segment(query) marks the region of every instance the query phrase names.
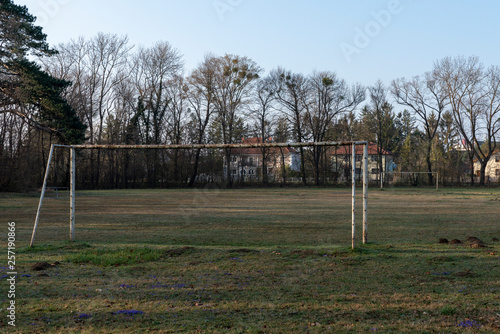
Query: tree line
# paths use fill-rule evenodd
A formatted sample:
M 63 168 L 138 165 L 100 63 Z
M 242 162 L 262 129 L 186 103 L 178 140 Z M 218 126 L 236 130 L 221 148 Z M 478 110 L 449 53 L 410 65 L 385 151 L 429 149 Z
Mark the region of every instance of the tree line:
M 125 144 L 172 144 L 239 143 L 243 137 L 257 137 L 278 142 L 366 140 L 376 143 L 379 149 L 393 152 L 399 171 L 439 171 L 442 179 L 451 184 L 475 182 L 472 167 L 475 160 L 481 164 L 479 183 L 484 186 L 486 165 L 497 148 L 497 139 L 500 128 L 500 70 L 497 66 L 485 67 L 476 56 L 438 59 L 430 71 L 410 79 L 400 78 L 386 86 L 380 81 L 368 87 L 349 83 L 332 71 L 316 71 L 306 76 L 278 66 L 267 73 L 248 57 L 228 54 L 221 56 L 207 54 L 197 67 L 187 73 L 180 52 L 167 42 L 159 42 L 150 47 L 132 47 L 127 37 L 101 33 L 89 39 L 81 37 L 51 49 L 45 41 L 45 36 L 25 7 L 16 6 L 9 0 L 4 0 L 1 5 L 0 70 L 0 139 L 0 186 L 2 190 L 29 190 L 40 186 L 50 143 Z M 182 151 L 102 150 L 81 150 L 78 157 L 78 182 L 80 187 L 99 188 L 193 186 L 208 180 L 224 180 L 231 186 L 230 168 L 223 168 L 224 161 L 229 164 L 231 151 L 189 150 Z M 317 185 L 323 184 L 333 173 L 325 148 L 316 147 L 309 149 L 300 148 L 301 166 L 298 176 L 305 184 L 311 177 Z M 65 184 L 68 179 L 68 153 L 56 151 L 53 184 Z M 266 168 L 262 168 L 261 182 L 267 184 Z M 262 149 L 263 158 L 270 153 Z M 434 182 L 430 172 L 428 182 Z

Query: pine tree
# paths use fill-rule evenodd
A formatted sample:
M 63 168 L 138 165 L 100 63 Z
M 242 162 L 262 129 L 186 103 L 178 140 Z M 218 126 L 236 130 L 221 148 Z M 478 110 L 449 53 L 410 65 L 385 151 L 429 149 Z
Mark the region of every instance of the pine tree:
M 11 113 L 27 121 L 29 125 L 39 129 L 57 135 L 63 143 L 78 143 L 83 142 L 86 128 L 66 101 L 62 96 L 62 92 L 69 86 L 70 82 L 54 78 L 43 71 L 39 65 L 29 59 L 30 56 L 41 57 L 55 54 L 46 41 L 46 36 L 40 27 L 34 25 L 35 17 L 29 14 L 27 7 L 14 4 L 11 0 L 0 0 L 0 113 Z

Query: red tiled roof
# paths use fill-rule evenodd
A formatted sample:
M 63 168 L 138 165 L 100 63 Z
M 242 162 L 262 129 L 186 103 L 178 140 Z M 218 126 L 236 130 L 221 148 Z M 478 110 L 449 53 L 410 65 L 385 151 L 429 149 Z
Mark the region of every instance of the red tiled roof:
M 262 137 L 252 137 L 248 138 L 242 138 L 241 144 L 254 144 L 263 143 Z M 271 138 L 270 138 L 265 142 L 271 142 Z

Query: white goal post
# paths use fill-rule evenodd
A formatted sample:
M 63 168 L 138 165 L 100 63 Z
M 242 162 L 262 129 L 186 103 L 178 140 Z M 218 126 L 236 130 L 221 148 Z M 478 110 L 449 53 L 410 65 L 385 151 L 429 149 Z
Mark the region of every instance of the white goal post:
M 36 217 L 31 238 L 30 247 L 33 247 L 37 228 L 40 220 L 40 216 L 47 185 L 52 157 L 56 148 L 70 149 L 70 241 L 75 241 L 75 221 L 76 217 L 75 213 L 76 173 L 76 149 L 166 149 L 175 150 L 198 149 L 218 149 L 241 148 L 278 148 L 307 147 L 352 146 L 352 216 L 352 248 L 355 249 L 355 207 L 356 201 L 355 197 L 356 193 L 355 187 L 356 183 L 356 146 L 363 146 L 363 200 L 363 243 L 368 243 L 367 228 L 368 202 L 368 141 L 342 141 L 340 142 L 311 142 L 289 143 L 276 143 L 212 144 L 174 145 L 66 145 L 52 144 L 48 159 Z

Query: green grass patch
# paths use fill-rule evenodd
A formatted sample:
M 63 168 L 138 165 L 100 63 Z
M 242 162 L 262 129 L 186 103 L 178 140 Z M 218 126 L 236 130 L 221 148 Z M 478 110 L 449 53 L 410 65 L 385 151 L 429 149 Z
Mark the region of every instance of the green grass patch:
M 447 306 L 441 309 L 441 314 L 445 316 L 452 316 L 456 314 L 456 308 L 454 307 Z
M 148 262 L 155 261 L 161 258 L 162 254 L 160 251 L 147 248 L 133 249 L 124 248 L 124 249 L 111 250 L 101 249 L 91 250 L 67 256 L 66 261 L 79 264 L 86 263 L 98 266 L 112 266 L 127 265 Z

